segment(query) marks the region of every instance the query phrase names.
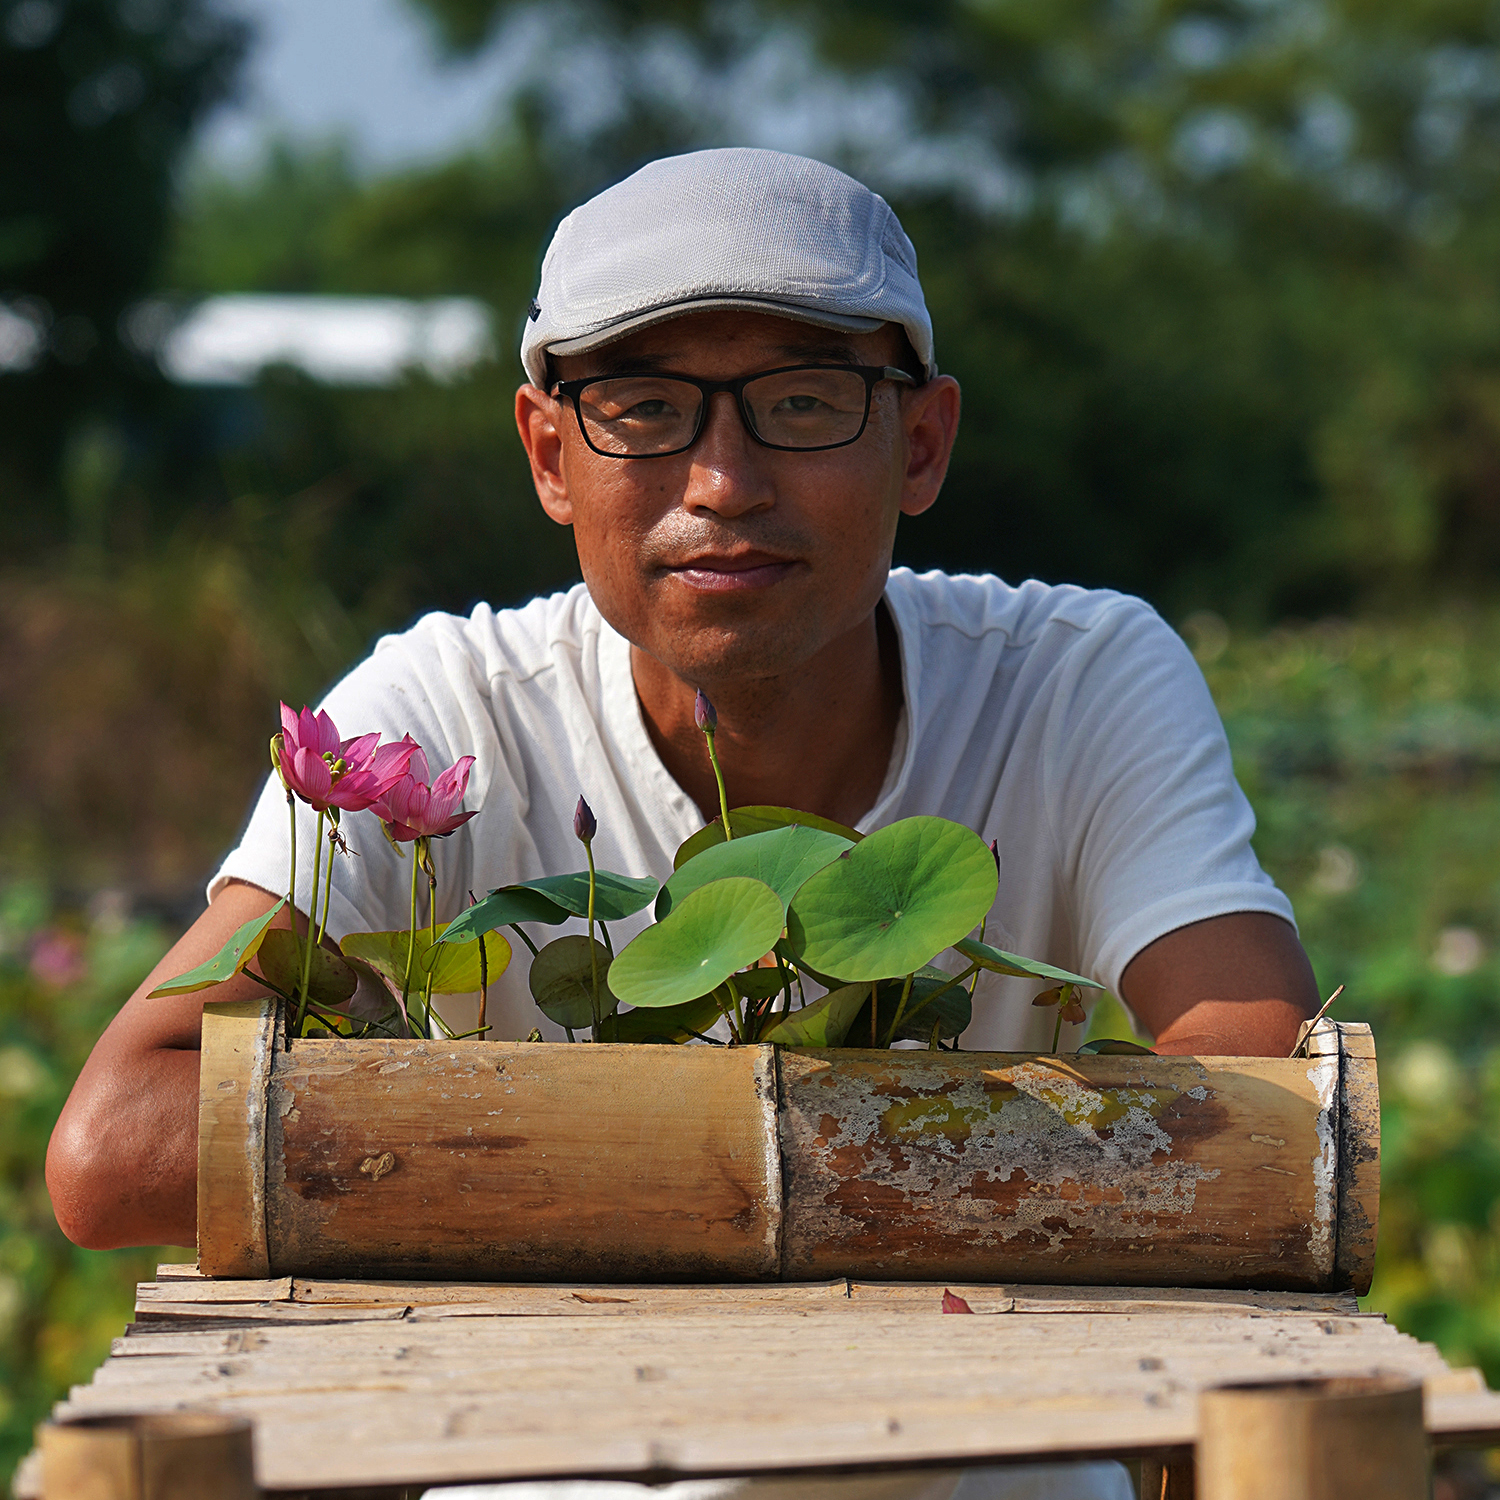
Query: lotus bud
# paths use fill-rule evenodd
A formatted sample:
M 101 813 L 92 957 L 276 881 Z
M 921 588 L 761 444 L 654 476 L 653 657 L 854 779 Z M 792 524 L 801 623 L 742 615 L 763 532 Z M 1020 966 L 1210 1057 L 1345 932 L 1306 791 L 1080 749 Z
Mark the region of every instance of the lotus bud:
M 275 772 L 285 788 L 290 791 L 281 767 L 281 757 L 285 741 L 284 733 L 279 731 L 270 738 L 269 747 L 270 759 Z
M 1063 1003 L 1063 986 L 1058 986 L 1041 992 L 1035 996 L 1032 1002 L 1033 1006 L 1042 1007 L 1049 1007 Z
M 998 839 L 992 841 L 989 847 L 995 864 L 998 876 L 1001 863 L 1000 855 L 998 849 Z
M 962 1297 L 945 1288 L 941 1303 L 941 1312 L 945 1314 L 971 1314 L 973 1310 L 969 1303 Z
M 706 734 L 715 733 L 717 726 L 717 714 L 712 703 L 700 688 L 695 696 L 694 717 L 696 726 Z
M 587 845 L 597 833 L 597 821 L 591 809 L 581 795 L 574 813 L 573 826 L 576 837 Z

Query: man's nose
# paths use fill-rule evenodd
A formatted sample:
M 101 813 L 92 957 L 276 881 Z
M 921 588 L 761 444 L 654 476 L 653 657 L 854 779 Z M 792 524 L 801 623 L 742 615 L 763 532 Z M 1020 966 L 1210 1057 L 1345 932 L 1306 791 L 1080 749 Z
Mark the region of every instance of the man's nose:
M 700 437 L 688 454 L 690 465 L 683 503 L 687 509 L 709 511 L 722 516 L 736 516 L 773 505 L 774 492 L 767 463 L 768 451 L 755 441 L 746 429 L 736 400 L 730 392 L 716 392 L 711 396 Z

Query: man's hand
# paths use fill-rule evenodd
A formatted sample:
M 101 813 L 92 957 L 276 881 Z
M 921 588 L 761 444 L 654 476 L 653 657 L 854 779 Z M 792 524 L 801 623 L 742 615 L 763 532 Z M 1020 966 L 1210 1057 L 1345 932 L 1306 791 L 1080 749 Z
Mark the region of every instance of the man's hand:
M 107 1249 L 130 1245 L 195 1245 L 199 1067 L 203 1001 L 243 1000 L 267 993 L 260 981 L 245 972 L 213 989 L 175 997 L 147 998 L 153 987 L 213 957 L 238 927 L 269 910 L 277 898 L 253 886 L 232 881 L 166 955 L 105 1030 L 77 1079 L 52 1135 L 46 1161 L 46 1178 L 58 1224 L 73 1242 L 90 1249 Z M 272 925 L 290 925 L 285 909 Z
M 1169 1054 L 1289 1056 L 1300 1024 L 1317 1011 L 1319 1000 L 1312 968 L 1291 924 L 1270 913 L 1238 913 L 1200 921 L 1167 934 L 1146 947 L 1126 966 L 1121 983 L 1122 997 L 1155 1037 L 1156 1051 Z

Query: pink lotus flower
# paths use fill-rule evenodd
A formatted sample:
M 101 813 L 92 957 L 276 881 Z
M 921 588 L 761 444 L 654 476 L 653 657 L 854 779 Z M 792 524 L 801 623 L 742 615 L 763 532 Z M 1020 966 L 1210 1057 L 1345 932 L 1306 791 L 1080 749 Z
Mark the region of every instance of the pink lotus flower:
M 372 806 L 394 841 L 406 841 L 448 835 L 474 816 L 476 812 L 454 812 L 465 793 L 474 756 L 463 756 L 428 785 L 429 768 L 424 752 L 416 747 L 408 771 Z
M 343 741 L 326 711 L 315 714 L 305 705 L 299 716 L 283 702 L 280 706 L 283 729 L 275 759 L 283 783 L 319 813 L 334 808 L 351 812 L 366 810 L 403 777 L 412 758 L 422 753 L 411 737 L 379 746 L 379 732 Z

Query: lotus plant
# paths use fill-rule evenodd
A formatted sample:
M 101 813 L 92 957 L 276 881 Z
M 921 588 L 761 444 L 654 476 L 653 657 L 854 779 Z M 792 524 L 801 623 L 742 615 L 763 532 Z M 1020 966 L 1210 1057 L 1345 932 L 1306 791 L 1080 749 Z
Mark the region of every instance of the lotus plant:
M 591 1041 L 889 1047 L 901 1041 L 954 1050 L 972 1015 L 978 977 L 985 972 L 1044 982 L 1035 1004 L 1056 1008 L 1055 1051 L 1064 1025 L 1086 1019 L 1080 996 L 1095 980 L 988 945 L 985 924 L 998 892 L 1000 850 L 958 823 L 932 816 L 908 817 L 868 835 L 812 813 L 772 805 L 730 808 L 717 746 L 718 714 L 700 689 L 693 703 L 718 792 L 719 816 L 681 845 L 666 883 L 598 868 L 594 852 L 599 819 L 580 795 L 571 819 L 587 868 L 497 887 L 444 926 L 439 923 L 434 845 L 477 814 L 461 807 L 475 759 L 465 755 L 433 778 L 425 751 L 409 736 L 382 744 L 377 733 L 343 739 L 327 713 L 282 707 L 282 726 L 270 749 L 292 813 L 292 868 L 285 900 L 237 932 L 215 958 L 153 992 L 183 993 L 223 983 L 255 960 L 261 980 L 285 999 L 294 1035 L 322 1028 L 352 1035 L 454 1034 L 433 1005 L 433 995 L 480 992 L 479 1037 L 489 1034 L 484 1008 L 488 982 L 511 960 L 508 928 L 532 954 L 527 982 L 538 1008 L 574 1041 L 584 1028 Z M 335 853 L 344 847 L 340 818 L 369 810 L 400 858 L 412 846 L 410 920 L 406 931 L 349 933 L 334 952 L 324 943 Z M 318 814 L 310 916 L 324 905 L 306 940 L 270 925 L 283 905 L 296 909 L 296 800 Z M 649 908 L 653 919 L 616 953 L 609 927 Z M 540 944 L 526 929 L 574 922 L 584 926 Z M 426 923 L 419 922 L 419 874 L 429 889 Z M 329 824 L 326 882 L 321 875 L 324 822 Z M 1119 1050 L 1126 1043 L 1089 1043 L 1088 1050 Z M 721 1020 L 730 1042 L 709 1034 Z

